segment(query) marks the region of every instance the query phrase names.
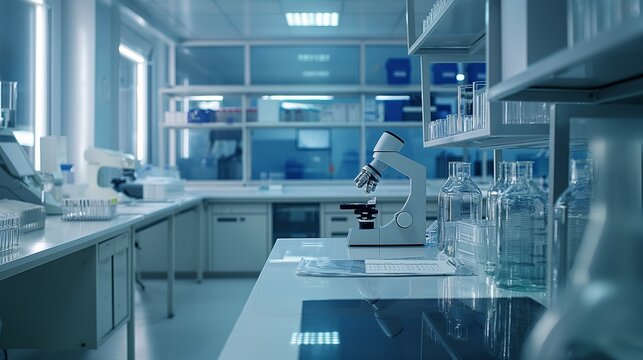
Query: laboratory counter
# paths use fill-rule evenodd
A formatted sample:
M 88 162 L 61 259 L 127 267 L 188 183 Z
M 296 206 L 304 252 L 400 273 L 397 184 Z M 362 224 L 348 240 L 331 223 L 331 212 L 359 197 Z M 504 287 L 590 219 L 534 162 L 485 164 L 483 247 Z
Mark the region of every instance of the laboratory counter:
M 535 322 L 544 309 L 545 294 L 538 292 L 523 293 L 498 289 L 487 276 L 353 277 L 316 277 L 295 275 L 300 259 L 366 259 L 435 258 L 436 249 L 431 247 L 348 247 L 345 239 L 278 239 L 221 353 L 221 359 L 273 358 L 278 359 L 387 358 L 498 358 L 509 359 L 518 357 L 521 344 L 531 323 Z M 473 357 L 465 355 L 474 351 Z

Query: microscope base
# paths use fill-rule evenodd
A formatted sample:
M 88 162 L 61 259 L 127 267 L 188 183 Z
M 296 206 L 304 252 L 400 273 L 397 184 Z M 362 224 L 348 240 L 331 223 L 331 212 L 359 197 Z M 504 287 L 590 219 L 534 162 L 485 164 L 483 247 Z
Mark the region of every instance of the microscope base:
M 355 229 L 351 228 L 349 231 L 347 240 L 349 246 L 401 246 L 406 245 L 417 246 L 421 246 L 425 245 L 425 237 L 423 236 L 420 238 L 409 233 L 408 236 L 382 236 L 381 232 L 382 228 L 370 229 Z M 406 229 L 398 229 L 403 232 Z

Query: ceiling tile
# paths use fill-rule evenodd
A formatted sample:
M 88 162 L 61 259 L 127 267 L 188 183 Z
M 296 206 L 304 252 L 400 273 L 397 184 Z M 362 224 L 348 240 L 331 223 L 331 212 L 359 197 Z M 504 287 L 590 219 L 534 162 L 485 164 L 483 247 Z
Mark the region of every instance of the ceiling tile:
M 166 9 L 172 14 L 176 16 L 184 16 L 192 14 L 219 14 L 220 12 L 216 5 L 210 1 L 200 1 L 194 0 L 188 1 L 184 1 L 162 2 L 164 0 L 156 0 L 158 6 L 162 7 Z
M 274 0 L 220 0 L 216 2 L 221 11 L 228 14 L 265 14 L 284 13 L 278 1 Z
M 406 12 L 406 3 L 402 0 L 349 0 L 344 3 L 343 13 L 353 13 L 366 14 L 383 13 L 392 14 L 396 13 L 398 14 Z

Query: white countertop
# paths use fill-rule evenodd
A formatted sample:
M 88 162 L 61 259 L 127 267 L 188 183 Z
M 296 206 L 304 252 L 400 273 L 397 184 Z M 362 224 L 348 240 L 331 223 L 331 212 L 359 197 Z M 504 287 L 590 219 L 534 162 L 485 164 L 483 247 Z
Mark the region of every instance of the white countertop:
M 545 293 L 522 293 L 498 289 L 489 277 L 482 276 L 345 278 L 315 277 L 296 276 L 295 270 L 301 257 L 341 259 L 391 258 L 420 257 L 431 259 L 435 258 L 435 248 L 421 247 L 387 247 L 349 248 L 346 244 L 346 239 L 279 239 L 274 247 L 240 316 L 221 354 L 220 359 L 248 359 L 268 357 L 278 359 L 298 359 L 299 347 L 290 343 L 292 334 L 300 332 L 302 305 L 303 300 L 370 299 L 428 299 L 526 296 L 545 304 Z

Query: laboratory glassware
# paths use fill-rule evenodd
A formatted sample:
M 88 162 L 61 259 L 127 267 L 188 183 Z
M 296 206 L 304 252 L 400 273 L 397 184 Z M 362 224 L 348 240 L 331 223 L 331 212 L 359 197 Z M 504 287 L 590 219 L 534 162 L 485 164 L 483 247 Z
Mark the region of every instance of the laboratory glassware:
M 485 81 L 473 82 L 473 95 L 474 99 L 473 106 L 473 130 L 485 128 L 488 120 L 488 112 L 489 110 L 487 98 L 487 85 Z
M 5 128 L 14 128 L 16 124 L 17 94 L 17 82 L 13 81 L 0 81 L 0 127 Z
M 2 212 L 0 215 L 0 253 L 7 251 L 11 251 L 16 249 L 19 245 L 20 235 L 20 217 L 14 213 L 6 212 Z
M 489 189 L 487 193 L 487 217 L 489 229 L 489 236 L 487 239 L 487 260 L 484 266 L 485 272 L 492 275 L 495 271 L 497 252 L 496 226 L 498 210 L 498 199 L 501 193 L 507 189 L 509 185 L 508 170 L 509 166 L 509 162 L 499 162 L 495 174 L 496 179 L 493 185 Z
M 641 13 L 641 5 L 640 0 L 568 0 L 568 16 L 570 23 L 568 29 L 568 41 L 570 46 L 590 40 L 603 33 L 611 31 L 622 24 L 630 21 L 639 18 Z
M 555 204 L 554 213 L 554 234 L 552 254 L 552 284 L 553 298 L 556 299 L 559 291 L 563 288 L 588 224 L 589 218 L 589 211 L 592 198 L 592 188 L 593 166 L 591 160 L 587 159 L 571 160 L 571 179 L 569 187 L 560 196 Z
M 455 255 L 456 229 L 456 222 L 461 220 L 478 221 L 481 219 L 481 214 L 482 194 L 480 190 L 471 179 L 471 164 L 466 162 L 455 162 L 454 167 L 455 177 L 449 186 L 443 186 L 438 195 L 438 217 L 439 233 L 438 248 L 444 254 L 451 257 Z M 448 179 L 445 185 L 448 185 Z
M 458 128 L 459 132 L 467 132 L 473 130 L 473 125 L 474 93 L 474 89 L 473 85 L 460 85 L 457 89 L 457 96 L 458 112 L 457 116 L 458 122 Z
M 94 199 L 84 198 L 77 199 L 63 199 L 62 212 L 62 219 L 69 221 L 107 220 L 111 220 L 116 216 L 117 210 L 117 198 Z
M 524 358 L 528 360 L 569 358 L 569 354 L 583 354 L 585 358 L 626 359 L 639 359 L 643 353 L 643 311 L 643 273 L 641 257 L 642 251 L 643 225 L 641 173 L 643 162 L 641 148 L 643 125 L 639 116 L 635 118 L 623 118 L 597 119 L 590 124 L 593 138 L 590 144 L 594 170 L 593 199 L 590 208 L 589 222 L 561 298 L 549 309 L 536 326 L 527 343 Z
M 496 271 L 494 275 L 496 283 L 499 287 L 518 288 L 524 290 L 532 289 L 537 290 L 545 288 L 546 283 L 547 195 L 532 180 L 532 162 L 516 162 L 510 164 L 510 171 L 511 185 L 498 197 L 498 211 L 496 223 L 498 248 L 497 255 Z
M 456 173 L 455 167 L 458 162 L 448 162 L 448 177 L 447 179 L 440 189 L 438 195 L 438 207 L 441 208 L 442 201 L 446 201 L 446 194 L 450 193 L 450 189 L 453 184 L 456 180 Z M 438 225 L 437 227 L 438 241 L 438 249 L 443 252 L 445 251 L 445 244 L 441 235 L 440 236 L 441 230 L 442 216 L 438 210 L 437 220 L 436 221 Z
M 17 214 L 19 218 L 20 229 L 21 233 L 25 233 L 45 228 L 46 213 L 44 205 L 43 206 L 21 201 L 8 199 L 2 199 L 0 202 L 0 211 L 5 210 L 10 213 Z

